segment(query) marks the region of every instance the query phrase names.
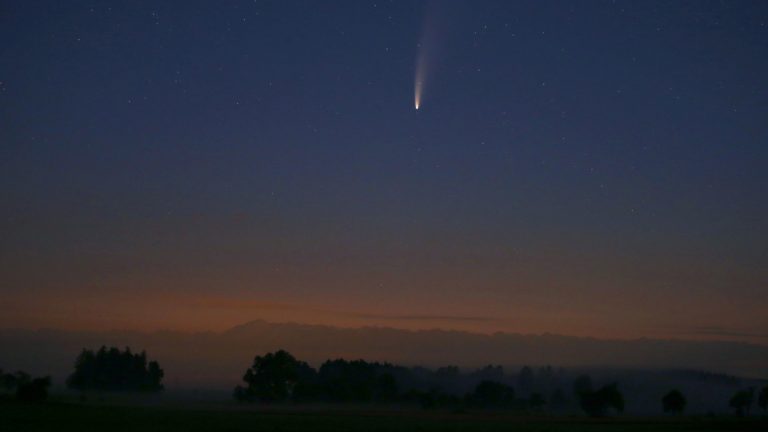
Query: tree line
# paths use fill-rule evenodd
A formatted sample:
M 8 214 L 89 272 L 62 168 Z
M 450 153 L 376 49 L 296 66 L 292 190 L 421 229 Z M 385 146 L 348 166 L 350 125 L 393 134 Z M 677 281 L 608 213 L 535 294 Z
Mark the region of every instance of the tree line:
M 569 401 L 568 393 L 561 386 L 554 388 L 549 395 L 534 389 L 534 370 L 524 366 L 517 375 L 516 388 L 503 381 L 504 374 L 501 366 L 489 365 L 469 375 L 478 382 L 469 391 L 458 393 L 436 385 L 424 386 L 424 382 L 419 383 L 419 376 L 429 375 L 445 384 L 460 379 L 459 367 L 449 366 L 432 371 L 422 368 L 411 368 L 385 363 L 338 359 L 325 361 L 317 370 L 283 350 L 256 357 L 243 376 L 244 385 L 238 385 L 233 393 L 235 399 L 242 402 L 280 403 L 335 402 L 375 403 L 418 403 L 425 408 L 450 408 L 513 409 L 535 411 L 547 407 L 554 410 L 562 409 Z M 624 397 L 617 383 L 596 386 L 589 375 L 582 375 L 573 380 L 571 395 L 582 411 L 591 416 L 597 417 L 622 413 L 625 407 Z M 683 414 L 688 400 L 680 390 L 672 389 L 661 397 L 661 409 L 668 414 Z M 731 399 L 729 405 L 738 416 L 748 414 L 755 395 L 755 388 L 738 391 Z M 759 391 L 756 404 L 764 410 L 768 410 L 768 384 Z M 557 383 L 552 367 L 540 369 L 539 375 Z
M 292 403 L 345 403 L 416 404 L 426 408 L 519 410 L 536 411 L 546 408 L 552 411 L 561 410 L 569 404 L 578 406 L 587 415 L 597 417 L 623 413 L 625 406 L 624 397 L 617 382 L 599 386 L 595 385 L 589 375 L 578 376 L 572 381 L 569 393 L 559 371 L 547 366 L 536 371 L 526 366 L 520 370 L 513 385 L 506 379 L 501 365 L 489 365 L 468 374 L 462 374 L 457 366 L 440 367 L 435 370 L 359 360 L 329 359 L 316 369 L 283 350 L 256 356 L 243 375 L 243 384 L 234 388 L 233 395 L 237 401 L 269 404 Z M 74 361 L 74 371 L 66 380 L 67 388 L 78 391 L 155 393 L 163 390 L 164 371 L 157 361 L 149 361 L 146 352 L 133 353 L 130 348 L 102 347 L 96 350 L 83 349 Z M 51 382 L 50 377 L 33 378 L 25 372 L 5 373 L 0 369 L 0 400 L 10 397 L 26 402 L 39 402 L 46 400 Z M 764 412 L 768 411 L 768 384 L 760 389 L 750 388 L 738 390 L 729 401 L 729 407 L 738 415 L 748 415 L 755 402 Z M 672 389 L 660 399 L 662 412 L 674 415 L 684 414 L 687 403 L 685 395 L 679 389 Z
M 122 351 L 115 347 L 107 348 L 103 346 L 97 351 L 83 349 L 76 359 L 73 373 L 66 379 L 66 384 L 69 389 L 84 391 L 117 391 L 158 392 L 164 389 L 162 381 L 164 374 L 157 361 L 148 361 L 146 352 L 132 353 L 129 347 Z M 41 402 L 47 399 L 51 381 L 50 377 L 32 378 L 27 372 L 4 373 L 0 369 L 0 397 L 6 398 L 10 395 L 23 402 Z
M 549 399 L 542 393 L 533 391 L 533 370 L 529 367 L 524 367 L 518 376 L 519 392 L 512 386 L 502 382 L 503 370 L 501 366 L 488 365 L 471 375 L 480 381 L 469 391 L 461 395 L 433 385 L 425 389 L 416 385 L 419 373 L 423 374 L 429 371 L 422 368 L 408 368 L 387 363 L 369 362 L 362 360 L 349 361 L 340 359 L 326 361 L 316 370 L 285 351 L 281 350 L 261 356 L 256 356 L 251 367 L 247 369 L 243 377 L 244 385 L 237 386 L 234 391 L 234 398 L 242 402 L 280 403 L 299 402 L 417 403 L 426 408 L 462 408 L 539 410 L 549 403 L 556 408 L 565 404 L 568 400 L 562 389 L 557 388 Z M 591 416 L 601 416 L 623 412 L 624 406 L 623 396 L 615 383 L 594 389 L 590 378 L 585 375 L 576 380 L 574 393 L 582 409 Z M 433 376 L 447 382 L 459 377 L 459 367 L 449 366 L 436 369 Z

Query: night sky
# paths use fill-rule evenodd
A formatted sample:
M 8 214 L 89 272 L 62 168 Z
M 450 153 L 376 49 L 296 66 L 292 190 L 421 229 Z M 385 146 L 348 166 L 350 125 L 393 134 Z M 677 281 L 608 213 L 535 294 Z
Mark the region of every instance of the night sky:
M 1 327 L 102 328 L 216 330 L 257 319 L 349 326 L 369 325 L 597 336 L 740 339 L 768 342 L 768 2 L 477 1 L 428 3 L 404 1 L 4 1 L 0 1 L 0 314 Z M 418 63 L 425 65 L 420 110 L 413 108 Z

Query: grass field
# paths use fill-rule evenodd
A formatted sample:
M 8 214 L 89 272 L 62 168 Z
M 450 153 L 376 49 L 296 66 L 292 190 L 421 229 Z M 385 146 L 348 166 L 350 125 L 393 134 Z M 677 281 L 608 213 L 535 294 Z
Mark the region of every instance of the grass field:
M 8 403 L 0 405 L 0 431 L 32 432 L 37 431 L 269 431 L 363 431 L 367 432 L 388 431 L 490 431 L 551 432 L 602 431 L 768 431 L 768 420 L 756 418 L 635 418 L 591 419 L 579 417 L 538 417 L 512 416 L 508 414 L 428 412 L 418 410 L 390 411 L 299 409 L 265 410 L 218 407 L 199 407 L 195 408 L 97 405 L 70 403 L 51 403 L 40 405 Z

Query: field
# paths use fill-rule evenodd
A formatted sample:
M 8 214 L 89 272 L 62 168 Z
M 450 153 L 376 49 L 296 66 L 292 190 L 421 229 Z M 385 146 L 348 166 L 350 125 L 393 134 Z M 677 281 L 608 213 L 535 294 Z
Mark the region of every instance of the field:
M 280 431 L 284 432 L 297 431 L 500 431 L 541 432 L 681 431 L 768 431 L 768 420 L 756 418 L 743 419 L 733 418 L 632 418 L 590 419 L 582 417 L 535 417 L 493 413 L 469 413 L 427 412 L 419 410 L 396 410 L 374 411 L 359 409 L 274 409 L 270 410 L 244 409 L 231 406 L 186 407 L 103 405 L 55 402 L 41 405 L 29 405 L 14 403 L 0 404 L 0 431 L 42 431 Z

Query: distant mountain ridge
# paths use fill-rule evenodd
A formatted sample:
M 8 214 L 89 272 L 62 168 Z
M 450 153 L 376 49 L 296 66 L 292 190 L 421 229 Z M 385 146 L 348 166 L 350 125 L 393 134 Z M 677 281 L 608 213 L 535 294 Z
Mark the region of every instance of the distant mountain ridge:
M 289 323 L 277 323 L 255 320 L 222 332 L 205 332 L 189 333 L 177 331 L 140 332 L 136 331 L 79 331 L 0 329 L 0 368 L 11 370 L 23 368 L 36 374 L 52 374 L 56 382 L 61 383 L 71 371 L 75 357 L 82 348 L 97 348 L 102 345 L 129 346 L 135 350 L 145 350 L 166 369 L 166 383 L 168 387 L 198 387 L 231 388 L 237 383 L 255 355 L 279 349 L 285 349 L 316 367 L 326 359 L 341 358 L 391 362 L 405 365 L 442 366 L 451 364 L 473 369 L 490 363 L 513 367 L 524 365 L 550 365 L 566 367 L 599 367 L 657 369 L 694 369 L 742 376 L 768 378 L 768 346 L 739 342 L 664 340 L 653 339 L 609 340 L 548 334 L 528 335 L 510 333 L 482 334 L 451 330 L 406 330 L 383 327 L 343 328 L 320 325 Z

